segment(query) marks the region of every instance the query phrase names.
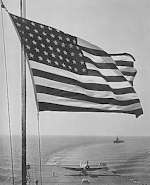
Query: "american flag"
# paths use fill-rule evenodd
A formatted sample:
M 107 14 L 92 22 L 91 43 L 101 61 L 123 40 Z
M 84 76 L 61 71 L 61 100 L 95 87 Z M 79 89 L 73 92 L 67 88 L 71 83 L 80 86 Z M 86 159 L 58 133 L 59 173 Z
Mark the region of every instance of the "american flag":
M 133 114 L 137 117 L 143 113 L 140 102 L 133 87 L 133 81 L 136 71 L 133 66 L 133 62 L 130 57 L 126 55 L 122 56 L 113 56 L 113 58 L 106 52 L 102 49 L 80 38 L 70 35 L 51 27 L 10 14 L 12 20 L 19 34 L 21 41 L 24 45 L 25 51 L 27 55 L 32 73 L 35 88 L 39 111 L 57 111 L 80 112 L 113 112 Z

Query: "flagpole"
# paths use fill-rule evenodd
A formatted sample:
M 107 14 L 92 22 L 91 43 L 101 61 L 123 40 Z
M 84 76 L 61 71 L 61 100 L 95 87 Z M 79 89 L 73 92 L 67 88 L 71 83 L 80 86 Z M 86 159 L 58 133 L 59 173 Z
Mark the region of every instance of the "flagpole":
M 21 117 L 22 121 L 22 185 L 26 185 L 26 176 L 27 172 L 26 167 L 26 57 L 24 51 L 24 47 L 22 43 L 21 44 L 21 83 L 22 99 L 21 97 L 22 101 L 22 113 Z M 20 0 L 20 11 L 21 17 L 25 18 L 26 16 L 26 0 Z

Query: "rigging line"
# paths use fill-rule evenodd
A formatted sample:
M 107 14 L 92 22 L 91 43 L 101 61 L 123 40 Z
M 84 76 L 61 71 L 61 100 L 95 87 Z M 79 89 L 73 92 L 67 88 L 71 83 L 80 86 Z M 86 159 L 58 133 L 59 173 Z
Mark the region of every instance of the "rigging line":
M 40 161 L 39 159 L 40 165 L 40 177 L 41 185 L 42 185 L 42 167 L 41 154 L 41 143 L 40 130 L 40 122 L 39 115 L 39 111 L 37 112 L 38 126 L 38 140 L 39 144 L 38 142 L 39 148 L 39 155 Z
M 1 6 L 1 8 L 5 9 L 6 12 L 8 12 L 8 11 L 4 4 L 2 0 L 0 0 Z
M 8 80 L 7 65 L 6 60 L 7 62 L 6 55 L 6 49 L 5 38 L 4 29 L 3 12 L 2 8 L 4 7 L 1 7 L 1 11 L 2 23 L 2 36 L 3 42 L 4 58 L 4 65 L 5 71 L 6 87 L 6 95 L 8 104 L 7 108 L 8 110 L 8 117 L 9 129 L 9 133 L 10 147 L 11 159 L 12 177 L 12 181 L 13 185 L 15 184 L 14 179 L 14 168 L 13 153 L 12 138 L 12 137 L 11 122 L 10 124 L 11 120 L 10 115 L 10 106 L 9 95 Z

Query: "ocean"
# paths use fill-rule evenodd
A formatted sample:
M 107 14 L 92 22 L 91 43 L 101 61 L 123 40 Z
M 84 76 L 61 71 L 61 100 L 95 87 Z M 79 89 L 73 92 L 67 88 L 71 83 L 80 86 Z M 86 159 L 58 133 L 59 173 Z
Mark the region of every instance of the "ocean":
M 150 184 L 150 137 L 119 137 L 126 142 L 118 144 L 114 144 L 113 141 L 116 137 L 109 137 L 67 136 L 41 136 L 41 152 L 42 174 L 42 185 L 55 184 L 81 184 L 83 177 L 79 176 L 79 172 L 72 172 L 63 168 L 63 166 L 75 166 L 79 167 L 81 161 L 87 161 L 88 159 L 90 165 L 95 165 L 99 166 L 100 162 L 105 162 L 109 170 L 102 172 L 92 172 L 92 176 L 85 177 L 89 179 L 91 184 L 106 184 L 103 182 L 108 182 L 107 184 L 121 184 L 119 185 L 137 184 L 141 185 Z M 27 136 L 27 164 L 30 164 L 30 168 L 28 171 L 28 184 L 34 184 L 37 179 L 39 183 L 40 181 L 39 149 L 38 142 L 39 140 L 37 136 Z M 12 185 L 12 175 L 10 153 L 9 136 L 0 136 L 0 185 Z M 21 136 L 13 136 L 13 156 L 15 183 L 17 185 L 21 184 Z M 117 177 L 110 176 L 115 173 L 119 176 Z M 93 176 L 96 173 L 98 176 Z M 122 178 L 123 180 L 118 181 Z

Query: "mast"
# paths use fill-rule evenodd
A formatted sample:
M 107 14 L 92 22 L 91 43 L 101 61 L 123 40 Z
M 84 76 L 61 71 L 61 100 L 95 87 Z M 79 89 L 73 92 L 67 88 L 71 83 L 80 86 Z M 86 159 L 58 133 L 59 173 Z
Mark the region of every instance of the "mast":
M 26 57 L 24 51 L 24 47 L 22 43 L 21 44 L 21 83 L 22 99 L 21 97 L 22 101 L 22 111 L 21 115 L 22 127 L 22 185 L 26 185 L 26 176 L 27 172 L 26 167 Z M 20 11 L 21 17 L 25 18 L 26 16 L 26 0 L 20 0 Z

